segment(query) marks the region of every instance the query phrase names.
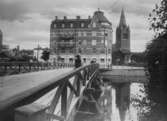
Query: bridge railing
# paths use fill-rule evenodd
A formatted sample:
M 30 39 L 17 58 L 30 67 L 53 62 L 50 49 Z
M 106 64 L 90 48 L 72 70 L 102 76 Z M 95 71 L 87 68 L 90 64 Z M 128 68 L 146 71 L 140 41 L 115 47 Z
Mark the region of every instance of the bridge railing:
M 29 120 L 26 118 L 29 118 L 34 121 L 39 121 L 37 120 L 44 121 L 49 121 L 54 119 L 59 120 L 73 120 L 70 118 L 74 116 L 73 115 L 75 111 L 75 106 L 77 102 L 79 97 L 81 96 L 84 89 L 85 88 L 91 86 L 91 82 L 96 78 L 98 74 L 99 66 L 98 64 L 90 64 L 92 65 L 87 65 L 83 67 L 81 67 L 70 72 L 60 76 L 53 79 L 36 87 L 23 92 L 18 95 L 17 93 L 18 98 L 12 99 L 10 103 L 5 105 L 5 102 L 3 102 L 3 105 L 0 105 L 0 113 L 5 117 L 1 117 L 4 118 L 8 117 L 4 111 L 2 110 L 8 111 L 7 108 L 9 108 L 11 112 L 11 107 L 13 108 L 13 112 L 15 109 L 15 121 L 25 120 Z M 50 103 L 47 107 L 40 109 L 35 109 L 38 111 L 34 111 L 34 106 L 32 106 L 36 100 L 40 98 L 47 93 L 53 90 L 53 89 L 57 89 Z M 43 117 L 42 120 L 41 119 L 42 118 L 35 119 L 38 117 Z M 35 113 L 37 112 L 41 112 L 42 109 L 42 113 Z M 36 107 L 41 107 L 39 106 L 35 106 Z M 28 113 L 27 115 L 24 113 Z M 10 104 L 11 106 L 8 105 Z M 32 110 L 30 109 L 33 108 Z M 6 121 L 8 120 L 3 120 Z
M 11 74 L 21 73 L 35 71 L 44 70 L 58 68 L 62 68 L 73 67 L 73 64 L 71 63 L 52 63 L 36 62 L 0 62 L 0 75 Z

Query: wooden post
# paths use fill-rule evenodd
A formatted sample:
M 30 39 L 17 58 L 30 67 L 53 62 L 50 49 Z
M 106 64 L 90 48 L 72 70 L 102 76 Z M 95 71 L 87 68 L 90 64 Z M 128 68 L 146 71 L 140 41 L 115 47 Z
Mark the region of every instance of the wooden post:
M 78 77 L 78 74 L 77 77 L 78 79 L 76 85 L 77 83 L 77 91 L 79 97 L 80 94 L 80 81 Z
M 66 117 L 67 113 L 67 85 L 65 81 L 65 85 L 62 92 L 61 99 L 61 115 L 65 117 Z

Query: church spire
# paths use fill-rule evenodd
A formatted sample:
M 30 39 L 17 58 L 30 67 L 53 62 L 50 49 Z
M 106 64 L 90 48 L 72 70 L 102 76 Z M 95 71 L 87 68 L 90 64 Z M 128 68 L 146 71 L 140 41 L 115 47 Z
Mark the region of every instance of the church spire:
M 122 8 L 121 14 L 120 21 L 119 25 L 122 26 L 120 25 L 125 25 L 126 27 L 126 19 L 125 18 L 124 9 Z

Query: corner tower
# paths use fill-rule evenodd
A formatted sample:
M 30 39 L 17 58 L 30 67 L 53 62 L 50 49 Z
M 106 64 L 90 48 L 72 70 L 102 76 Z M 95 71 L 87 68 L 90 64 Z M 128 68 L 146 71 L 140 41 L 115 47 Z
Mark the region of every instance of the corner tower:
M 130 29 L 126 22 L 125 13 L 124 14 L 124 9 L 122 9 L 121 13 L 120 20 L 119 24 L 116 30 L 116 50 L 119 50 L 126 53 L 126 52 L 130 52 Z

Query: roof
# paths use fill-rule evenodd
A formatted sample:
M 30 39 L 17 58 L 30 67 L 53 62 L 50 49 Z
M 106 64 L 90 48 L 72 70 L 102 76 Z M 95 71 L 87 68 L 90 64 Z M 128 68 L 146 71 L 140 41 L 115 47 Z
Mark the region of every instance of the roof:
M 65 28 L 71 28 L 70 25 L 71 24 L 73 24 L 73 28 L 81 28 L 81 23 L 84 23 L 85 27 L 84 25 L 84 28 L 87 28 L 91 21 L 91 19 L 87 18 L 89 19 L 83 19 L 77 18 L 79 19 L 55 19 L 54 22 L 53 20 L 51 25 L 53 28 L 54 24 L 57 24 L 57 28 L 62 28 L 61 24 L 64 24 L 65 26 Z
M 125 9 L 122 9 L 121 14 L 119 26 L 123 25 L 127 26 L 126 21 L 124 10 Z
M 109 23 L 110 24 L 109 20 L 104 16 L 104 12 L 103 12 L 99 10 L 97 11 L 95 11 L 93 16 L 93 20 L 94 20 L 101 23 Z

